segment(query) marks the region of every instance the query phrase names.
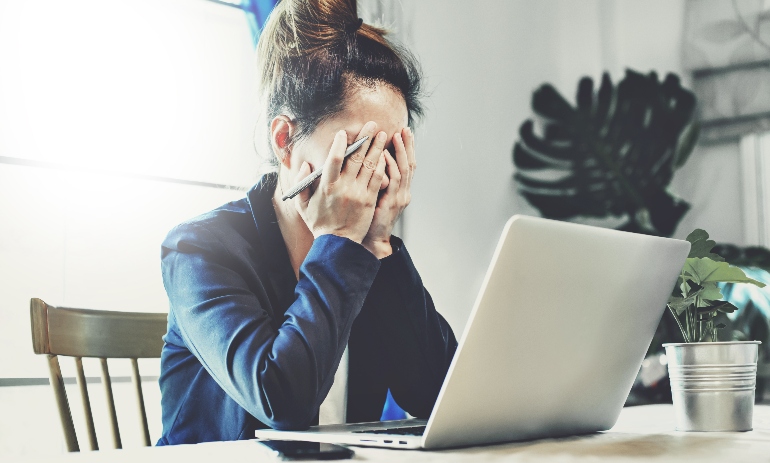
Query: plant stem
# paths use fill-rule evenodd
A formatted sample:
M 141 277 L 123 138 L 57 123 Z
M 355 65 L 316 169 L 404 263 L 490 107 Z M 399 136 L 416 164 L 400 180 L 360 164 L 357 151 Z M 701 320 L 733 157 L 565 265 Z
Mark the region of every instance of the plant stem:
M 690 342 L 688 334 L 682 325 L 681 322 L 675 312 L 671 307 L 668 307 L 677 323 L 683 335 L 685 342 Z
M 697 307 L 693 305 L 688 308 L 688 323 L 690 331 L 690 339 L 694 342 L 698 342 L 697 319 Z
M 703 342 L 703 323 L 699 320 L 698 313 L 698 309 L 700 306 L 700 301 L 701 303 L 700 297 L 696 296 L 695 300 L 695 304 L 693 313 L 695 321 L 695 324 L 697 332 L 697 336 L 695 336 L 696 342 Z

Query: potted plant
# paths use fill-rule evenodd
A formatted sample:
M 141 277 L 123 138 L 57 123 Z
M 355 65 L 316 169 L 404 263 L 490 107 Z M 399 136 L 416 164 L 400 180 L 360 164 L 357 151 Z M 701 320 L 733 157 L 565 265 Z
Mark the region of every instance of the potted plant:
M 580 79 L 574 105 L 550 84 L 543 84 L 533 93 L 531 103 L 533 116 L 520 125 L 511 157 L 516 170 L 513 175 L 519 194 L 546 218 L 587 222 L 628 231 L 671 237 L 690 206 L 670 191 L 669 186 L 676 171 L 685 165 L 699 137 L 695 95 L 681 85 L 678 76 L 670 74 L 661 79 L 654 71 L 646 75 L 629 69 L 621 80 L 614 84 L 606 73 L 598 84 L 588 77 Z M 740 311 L 727 317 L 723 313 L 708 326 L 724 322 L 727 326 L 722 332 L 721 339 L 756 339 L 766 342 L 759 354 L 760 367 L 756 396 L 760 398 L 770 379 L 770 295 L 728 283 L 721 286 L 724 299 L 739 301 Z M 661 320 L 627 404 L 670 403 L 672 399 L 662 343 L 680 341 L 678 324 L 686 325 L 686 318 L 676 321 L 668 310 Z M 756 276 L 763 273 L 758 268 L 770 272 L 770 250 L 756 246 L 742 247 L 721 243 L 712 251 L 724 257 L 734 266 L 753 267 L 748 273 Z
M 720 313 L 731 313 L 738 309 L 732 303 L 723 300 L 719 285 L 727 283 L 737 284 L 748 283 L 764 288 L 763 283 L 747 277 L 741 269 L 728 263 L 720 256 L 711 252 L 716 244 L 705 231 L 697 229 L 686 238 L 691 244 L 691 250 L 667 305 L 680 329 L 685 342 L 664 344 L 669 373 L 676 420 L 676 429 L 682 431 L 747 431 L 752 429 L 753 408 L 755 395 L 759 341 L 737 341 L 719 342 L 718 331 L 725 326 L 716 320 Z

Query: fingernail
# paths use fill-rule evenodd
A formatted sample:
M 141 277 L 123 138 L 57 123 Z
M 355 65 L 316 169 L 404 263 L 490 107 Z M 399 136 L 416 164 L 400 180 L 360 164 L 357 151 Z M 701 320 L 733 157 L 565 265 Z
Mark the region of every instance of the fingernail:
M 376 129 L 376 123 L 373 121 L 371 121 L 366 123 L 364 129 L 368 130 L 372 130 Z
M 406 127 L 406 129 L 407 133 L 411 135 L 412 133 L 411 129 L 410 127 Z
M 382 131 L 377 134 L 377 141 L 380 142 L 384 142 L 387 136 L 386 132 L 382 132 Z

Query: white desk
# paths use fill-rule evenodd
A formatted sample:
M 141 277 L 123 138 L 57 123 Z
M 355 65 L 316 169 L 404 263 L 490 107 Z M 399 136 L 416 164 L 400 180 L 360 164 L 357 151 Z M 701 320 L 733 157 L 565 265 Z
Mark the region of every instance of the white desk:
M 754 431 L 742 433 L 686 433 L 673 431 L 673 410 L 670 404 L 625 408 L 616 426 L 610 431 L 585 436 L 441 451 L 421 451 L 391 450 L 355 447 L 355 460 L 378 462 L 475 462 L 484 461 L 507 462 L 556 462 L 633 461 L 678 462 L 689 461 L 701 463 L 718 462 L 770 462 L 770 405 L 755 406 Z M 113 450 L 62 455 L 60 459 L 45 458 L 46 463 L 116 463 L 127 462 L 150 463 L 224 463 L 278 461 L 253 441 L 242 441 L 126 450 Z

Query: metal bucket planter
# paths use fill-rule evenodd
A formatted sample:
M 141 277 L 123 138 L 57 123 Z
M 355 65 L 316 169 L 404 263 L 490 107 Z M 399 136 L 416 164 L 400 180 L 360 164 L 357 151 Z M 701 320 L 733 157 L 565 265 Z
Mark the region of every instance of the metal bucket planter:
M 753 410 L 755 398 L 758 350 L 759 340 L 745 342 L 722 342 L 678 343 L 664 344 L 666 353 L 676 419 L 676 429 L 680 431 L 752 431 Z

